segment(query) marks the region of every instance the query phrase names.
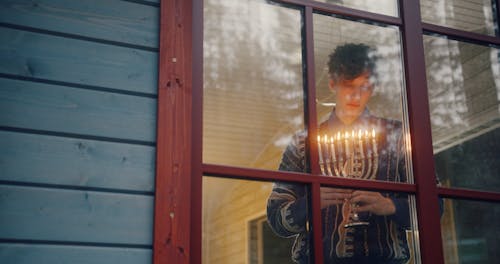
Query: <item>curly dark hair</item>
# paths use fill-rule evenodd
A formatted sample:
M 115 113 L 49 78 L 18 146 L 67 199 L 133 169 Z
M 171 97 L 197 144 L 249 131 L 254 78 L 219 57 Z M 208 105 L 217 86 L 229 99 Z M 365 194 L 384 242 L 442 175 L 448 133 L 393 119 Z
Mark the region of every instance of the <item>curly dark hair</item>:
M 363 44 L 357 44 L 349 43 L 337 47 L 329 56 L 328 67 L 329 73 L 331 78 L 336 79 L 340 77 L 350 80 L 355 78 L 364 72 L 369 71 L 373 75 L 375 75 L 375 65 L 377 59 L 374 54 L 374 49 L 367 45 Z

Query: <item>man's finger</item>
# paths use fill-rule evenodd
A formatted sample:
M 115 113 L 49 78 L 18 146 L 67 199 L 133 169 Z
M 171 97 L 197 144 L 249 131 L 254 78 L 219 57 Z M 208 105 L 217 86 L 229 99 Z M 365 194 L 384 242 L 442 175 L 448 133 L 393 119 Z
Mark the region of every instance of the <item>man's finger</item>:
M 368 212 L 372 209 L 372 205 L 370 204 L 365 204 L 367 205 L 356 206 L 358 207 L 353 207 L 353 211 L 356 212 Z

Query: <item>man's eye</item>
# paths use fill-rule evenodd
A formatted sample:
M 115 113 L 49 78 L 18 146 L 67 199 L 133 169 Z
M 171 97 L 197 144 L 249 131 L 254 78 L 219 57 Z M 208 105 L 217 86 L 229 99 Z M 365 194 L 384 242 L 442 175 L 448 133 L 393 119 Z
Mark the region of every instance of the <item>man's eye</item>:
M 371 87 L 371 85 L 370 84 L 366 84 L 360 87 L 361 91 L 369 91 Z

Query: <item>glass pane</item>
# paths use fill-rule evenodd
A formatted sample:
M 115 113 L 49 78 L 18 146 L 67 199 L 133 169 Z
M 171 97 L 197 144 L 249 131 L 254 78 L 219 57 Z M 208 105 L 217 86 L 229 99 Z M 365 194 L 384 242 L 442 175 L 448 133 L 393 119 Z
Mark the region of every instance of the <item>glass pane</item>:
M 398 5 L 398 0 L 377 0 L 375 5 L 373 0 L 317 0 L 315 1 L 329 3 L 333 4 L 361 10 L 384 15 L 395 16 L 399 16 Z
M 203 264 L 226 264 L 242 263 L 257 264 L 293 263 L 291 249 L 294 244 L 300 245 L 300 241 L 304 241 L 308 235 L 307 227 L 308 219 L 308 200 L 306 194 L 306 187 L 302 185 L 281 183 L 277 184 L 266 182 L 227 179 L 211 177 L 203 177 L 203 207 L 202 226 Z M 289 193 L 303 198 L 293 201 Z M 309 263 L 302 255 L 303 263 Z M 303 250 L 308 250 L 307 246 L 303 246 Z
M 408 151 L 403 114 L 403 79 L 400 36 L 398 28 L 392 26 L 384 27 L 355 22 L 322 15 L 314 15 L 314 31 L 317 102 L 318 119 L 320 124 L 319 132 L 321 136 L 318 140 L 321 154 L 319 161 L 325 175 L 390 181 L 407 182 L 406 159 Z
M 467 264 L 492 264 L 497 263 L 500 258 L 500 253 L 498 250 L 500 246 L 499 240 L 500 228 L 498 217 L 500 214 L 500 204 L 474 201 L 444 199 L 444 213 L 442 217 L 441 224 L 443 246 L 445 258 L 445 263 L 450 264 L 460 263 Z
M 226 165 L 270 169 L 277 169 L 282 151 L 294 132 L 304 129 L 303 84 L 301 36 L 301 16 L 298 10 L 270 4 L 265 0 L 236 1 L 232 0 L 207 0 L 204 6 L 204 63 L 203 162 Z
M 493 191 L 500 191 L 500 132 L 500 69 L 498 49 L 430 36 L 424 36 L 427 77 L 432 128 L 432 134 L 437 176 L 443 185 L 454 187 L 470 188 Z
M 346 189 L 322 187 L 321 192 L 322 223 L 324 255 L 325 263 L 419 263 L 420 259 L 417 240 L 413 231 L 417 230 L 416 220 L 410 217 L 415 211 L 413 196 L 409 196 L 405 194 Z
M 425 22 L 439 25 L 461 30 L 490 35 L 495 35 L 495 25 L 496 17 L 494 14 L 492 4 L 495 1 L 487 0 L 421 0 L 420 2 L 422 19 Z

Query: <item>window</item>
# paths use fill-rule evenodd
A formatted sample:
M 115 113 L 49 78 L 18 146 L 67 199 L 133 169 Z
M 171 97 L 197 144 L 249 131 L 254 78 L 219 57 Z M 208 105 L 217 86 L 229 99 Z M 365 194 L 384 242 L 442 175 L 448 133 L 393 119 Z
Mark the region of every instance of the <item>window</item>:
M 265 264 L 280 263 L 284 264 L 289 263 L 293 263 L 290 257 L 290 249 L 293 245 L 293 239 L 282 238 L 276 235 L 268 224 L 265 215 L 249 221 L 249 250 L 248 254 L 249 260 L 249 264 Z
M 408 236 L 411 263 L 494 263 L 497 241 L 487 233 L 498 231 L 498 224 L 484 225 L 496 212 L 500 198 L 496 178 L 498 167 L 495 150 L 498 113 L 498 71 L 497 2 L 483 1 L 438 1 L 436 7 L 443 12 L 434 17 L 428 14 L 434 8 L 425 1 L 389 1 L 372 8 L 363 1 L 306 1 L 292 0 L 270 1 L 238 1 L 209 0 L 205 1 L 162 1 L 163 19 L 171 19 L 162 30 L 163 42 L 172 43 L 172 49 L 161 48 L 159 107 L 158 150 L 155 232 L 155 264 L 164 258 L 181 263 L 246 263 L 260 257 L 250 250 L 256 249 L 253 230 L 264 229 L 260 216 L 266 215 L 266 199 L 278 181 L 293 184 L 307 192 L 305 206 L 306 236 L 310 236 L 308 263 L 322 263 L 326 257 L 322 238 L 325 233 L 321 211 L 322 187 L 363 190 L 408 196 L 412 224 Z M 306 145 L 307 170 L 300 172 L 277 171 L 282 153 L 297 131 L 306 131 L 309 138 L 316 138 L 318 128 L 328 113 L 325 107 L 332 103 L 327 90 L 328 80 L 323 69 L 328 48 L 355 41 L 377 46 L 383 60 L 381 87 L 375 94 L 377 101 L 372 107 L 379 115 L 402 122 L 408 181 L 399 182 L 374 181 L 322 176 L 318 146 L 310 139 Z M 471 14 L 472 20 L 462 20 L 457 14 Z M 444 200 L 444 214 L 440 216 L 439 199 Z M 483 216 L 479 218 L 466 217 L 472 213 Z M 474 163 L 472 170 L 462 163 Z M 436 186 L 436 174 L 442 182 Z M 175 24 L 173 32 L 165 29 Z M 476 175 L 472 181 L 466 175 Z M 478 229 L 475 223 L 484 223 Z

